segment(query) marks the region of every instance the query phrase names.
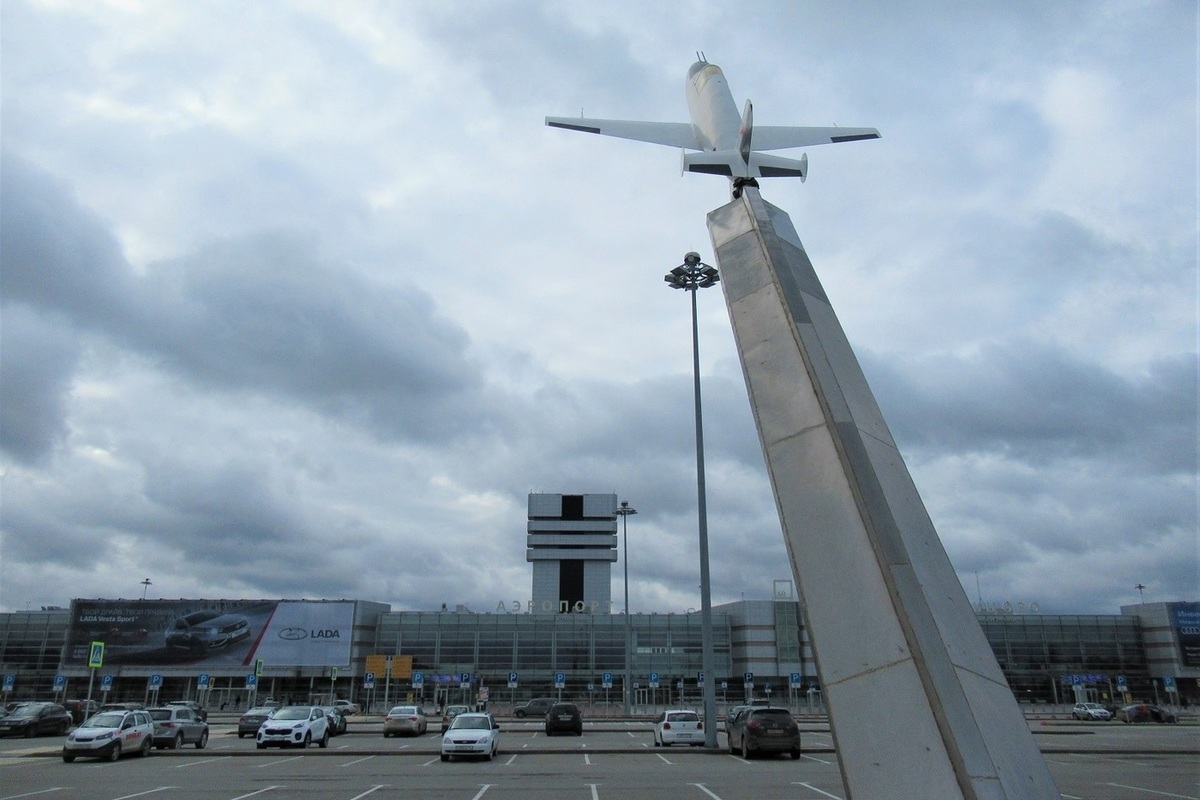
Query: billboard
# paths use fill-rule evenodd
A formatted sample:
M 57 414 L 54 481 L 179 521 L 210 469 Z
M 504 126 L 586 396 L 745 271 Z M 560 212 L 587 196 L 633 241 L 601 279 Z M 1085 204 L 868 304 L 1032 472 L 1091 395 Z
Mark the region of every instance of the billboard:
M 1200 667 L 1200 603 L 1168 603 L 1168 613 L 1171 627 L 1178 643 L 1181 664 L 1185 667 Z
M 203 600 L 94 600 L 78 599 L 73 601 L 63 665 L 87 666 L 91 642 L 105 643 L 105 665 L 230 667 L 252 665 L 260 657 L 269 666 L 324 666 L 349 664 L 354 608 L 353 601 Z

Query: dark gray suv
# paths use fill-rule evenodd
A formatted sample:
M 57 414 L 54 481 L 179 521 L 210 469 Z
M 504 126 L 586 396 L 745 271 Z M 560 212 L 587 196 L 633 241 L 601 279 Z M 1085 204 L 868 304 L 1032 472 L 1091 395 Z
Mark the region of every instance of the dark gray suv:
M 513 712 L 515 717 L 521 719 L 529 716 L 544 717 L 556 702 L 554 698 L 544 697 L 532 699 L 523 705 L 516 707 Z

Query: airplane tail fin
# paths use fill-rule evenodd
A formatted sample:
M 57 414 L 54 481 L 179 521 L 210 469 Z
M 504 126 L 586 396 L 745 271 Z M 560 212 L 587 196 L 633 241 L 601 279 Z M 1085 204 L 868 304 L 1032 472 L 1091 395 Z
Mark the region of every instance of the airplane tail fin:
M 752 102 L 748 99 L 745 103 L 740 127 L 738 135 L 738 149 L 743 161 L 748 164 L 750 159 L 753 122 Z

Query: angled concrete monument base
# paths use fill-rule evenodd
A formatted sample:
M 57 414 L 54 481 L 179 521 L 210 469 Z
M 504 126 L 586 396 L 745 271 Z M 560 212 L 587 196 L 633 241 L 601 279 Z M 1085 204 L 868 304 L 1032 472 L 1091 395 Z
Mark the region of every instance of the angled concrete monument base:
M 734 332 L 794 574 L 802 597 L 846 788 L 852 798 L 949 798 L 1023 800 L 1060 797 L 1037 745 L 986 640 L 846 338 L 787 214 L 763 201 L 757 188 L 746 187 L 741 197 L 708 215 L 708 223 Z

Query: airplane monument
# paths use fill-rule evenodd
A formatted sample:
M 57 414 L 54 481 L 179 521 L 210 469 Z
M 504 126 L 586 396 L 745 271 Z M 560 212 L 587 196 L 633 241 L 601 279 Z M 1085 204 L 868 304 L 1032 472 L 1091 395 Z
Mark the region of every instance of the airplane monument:
M 710 236 L 791 563 L 804 606 L 845 787 L 851 798 L 910 798 L 1023 800 L 1060 797 L 1048 768 L 990 648 L 820 281 L 786 212 L 761 199 L 758 178 L 807 177 L 807 156 L 795 160 L 761 151 L 879 138 L 874 128 L 755 126 L 749 100 L 740 116 L 721 69 L 701 57 L 689 70 L 685 85 L 691 123 L 673 123 L 546 117 L 546 125 L 683 148 L 682 170 L 727 176 L 733 184 L 733 201 L 707 215 Z

